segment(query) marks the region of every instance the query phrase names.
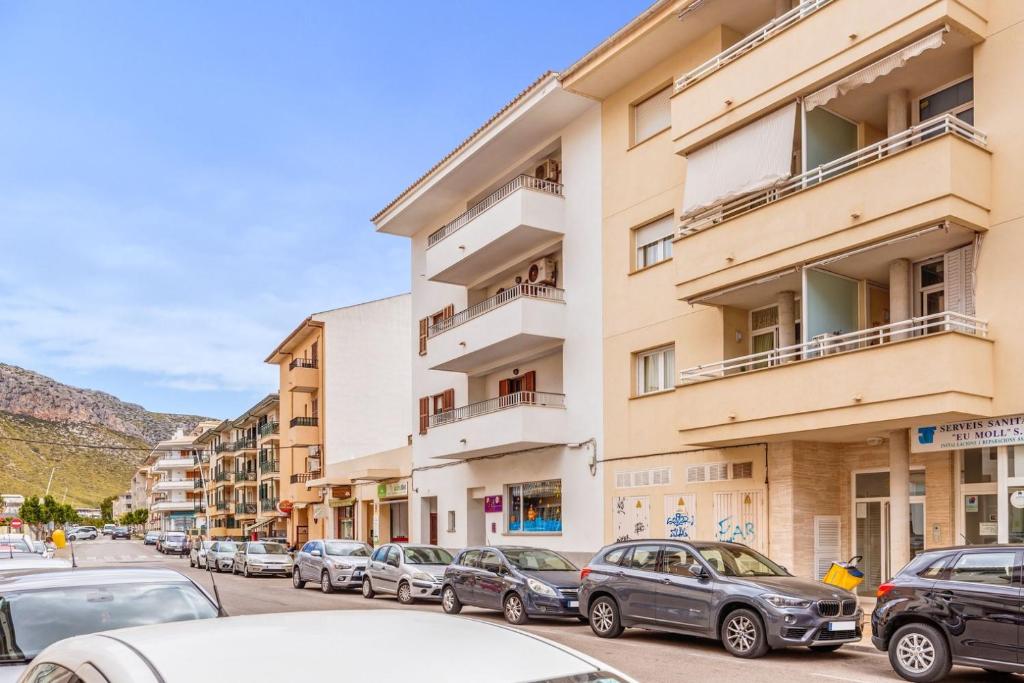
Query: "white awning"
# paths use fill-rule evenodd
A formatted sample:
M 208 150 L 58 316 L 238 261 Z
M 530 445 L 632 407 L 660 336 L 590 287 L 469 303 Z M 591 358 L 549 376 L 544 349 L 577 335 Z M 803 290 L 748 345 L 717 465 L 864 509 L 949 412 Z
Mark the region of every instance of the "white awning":
M 904 65 L 911 59 L 930 49 L 941 47 L 944 40 L 944 34 L 949 28 L 943 28 L 872 64 L 805 97 L 803 101 L 806 112 L 810 111 L 861 86 L 866 85 Z
M 750 192 L 768 188 L 790 177 L 796 124 L 797 104 L 792 103 L 710 144 L 687 155 L 687 168 L 681 219 L 686 218 L 715 205 Z

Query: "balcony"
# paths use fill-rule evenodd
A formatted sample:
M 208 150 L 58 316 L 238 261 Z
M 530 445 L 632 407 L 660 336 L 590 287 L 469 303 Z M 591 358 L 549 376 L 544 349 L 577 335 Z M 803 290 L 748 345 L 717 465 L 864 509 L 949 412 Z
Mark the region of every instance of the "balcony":
M 791 101 L 842 73 L 853 71 L 888 51 L 944 24 L 954 25 L 964 37 L 978 43 L 986 33 L 985 9 L 980 3 L 949 0 L 860 0 L 854 3 L 831 0 L 805 0 L 796 7 L 758 29 L 676 80 L 676 91 L 672 99 L 672 136 L 677 153 L 688 153 L 729 130 L 759 116 L 786 101 Z M 723 25 L 740 24 L 745 3 L 731 3 L 733 16 L 721 17 Z
M 319 422 L 317 417 L 311 417 L 299 416 L 291 419 L 289 423 L 290 433 L 291 438 L 294 444 L 299 445 L 315 445 L 320 443 L 319 432 L 318 426 Z
M 682 442 L 695 445 L 726 445 L 752 439 L 770 440 L 804 438 L 853 440 L 869 434 L 869 430 L 905 428 L 921 422 L 939 422 L 991 413 L 994 369 L 992 343 L 987 337 L 987 323 L 971 317 L 945 312 L 685 369 L 680 374 L 682 385 L 676 391 L 678 423 Z
M 237 485 L 255 484 L 258 477 L 256 470 L 245 470 L 243 471 L 236 471 L 234 474 L 234 480 Z
M 561 345 L 566 335 L 566 320 L 564 306 L 564 290 L 548 286 L 521 284 L 508 289 L 433 325 L 428 330 L 428 354 L 432 369 L 462 372 L 480 372 L 494 366 L 533 356 Z
M 311 480 L 320 478 L 321 474 L 321 470 L 314 470 L 314 471 L 292 474 L 290 477 L 290 483 L 295 484 L 300 483 L 304 483 Z
M 160 480 L 153 485 L 152 492 L 157 493 L 175 491 L 192 491 L 195 487 L 194 480 L 188 479 L 180 480 Z
M 260 476 L 262 477 L 279 474 L 280 469 L 280 464 L 277 458 L 273 459 L 261 460 L 259 464 Z
M 311 393 L 317 390 L 319 386 L 319 374 L 318 363 L 317 359 L 295 358 L 289 364 L 289 371 L 287 375 L 287 387 L 288 391 Z
M 229 511 L 230 507 L 229 503 L 225 501 L 216 501 L 214 508 L 219 512 L 225 512 Z
M 425 451 L 430 458 L 443 459 L 456 459 L 511 452 L 567 442 L 568 431 L 564 395 L 544 392 L 523 391 L 470 404 L 441 413 L 429 416 L 427 433 L 422 437 Z
M 534 252 L 558 241 L 564 233 L 564 204 L 561 184 L 521 174 L 427 237 L 426 278 L 433 281 L 467 286 L 513 260 L 526 258 Z
M 270 437 L 279 433 L 279 424 L 276 420 L 272 422 L 267 422 L 259 427 L 259 434 L 261 438 L 265 438 Z
M 231 451 L 233 450 L 233 442 L 223 442 L 216 445 L 214 451 L 218 454 Z
M 261 514 L 278 515 L 285 516 L 278 509 L 278 504 L 281 500 L 277 497 L 270 498 L 262 498 L 259 505 Z
M 152 467 L 153 471 L 180 469 L 190 469 L 196 467 L 196 459 L 191 456 L 177 456 L 173 457 L 163 457 L 157 460 Z
M 770 189 L 743 195 L 690 217 L 680 225 L 680 237 L 685 241 L 674 253 L 679 298 L 688 299 L 718 288 L 875 241 L 893 238 L 913 226 L 941 222 L 952 216 L 959 223 L 985 229 L 989 223 L 991 161 L 985 134 L 950 114 L 931 120 L 794 177 Z
M 151 509 L 154 512 L 190 512 L 201 511 L 206 508 L 201 501 L 189 499 L 183 500 L 163 500 L 155 502 Z
M 223 483 L 231 481 L 231 473 L 227 471 L 218 471 L 213 474 L 213 481 L 216 483 Z
M 257 509 L 257 504 L 253 502 L 241 502 L 239 503 L 235 503 L 234 507 L 235 515 L 238 516 L 255 516 Z

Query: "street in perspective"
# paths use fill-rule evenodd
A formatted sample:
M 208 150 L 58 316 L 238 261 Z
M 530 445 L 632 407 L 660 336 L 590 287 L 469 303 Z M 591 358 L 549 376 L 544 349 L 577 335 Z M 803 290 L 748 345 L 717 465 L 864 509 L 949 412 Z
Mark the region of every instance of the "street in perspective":
M 101 6 L 32 4 L 0 8 L 11 58 L 0 63 L 8 103 L 0 177 L 0 357 L 0 683 L 203 683 L 368 679 L 424 683 L 674 683 L 678 681 L 1003 681 L 1024 674 L 1024 357 L 1011 343 L 1021 329 L 1021 270 L 1009 262 L 1024 251 L 1024 103 L 1024 3 L 1006 0 L 596 0 L 543 6 L 399 2 L 397 6 L 323 2 L 142 5 L 113 1 Z

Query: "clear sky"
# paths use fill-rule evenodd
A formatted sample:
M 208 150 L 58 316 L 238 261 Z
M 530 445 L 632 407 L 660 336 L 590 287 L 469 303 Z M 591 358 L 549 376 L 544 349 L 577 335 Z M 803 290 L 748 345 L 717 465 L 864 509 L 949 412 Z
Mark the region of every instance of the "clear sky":
M 247 0 L 208 2 L 42 2 L 25 0 L 0 3 L 0 361 L 21 365 L 71 384 L 104 390 L 153 410 L 233 417 L 276 386 L 276 374 L 262 359 L 309 313 L 408 291 L 408 242 L 403 238 L 375 234 L 368 218 L 543 71 L 563 69 L 646 7 L 651 0 L 579 0 L 572 2 L 258 2 Z

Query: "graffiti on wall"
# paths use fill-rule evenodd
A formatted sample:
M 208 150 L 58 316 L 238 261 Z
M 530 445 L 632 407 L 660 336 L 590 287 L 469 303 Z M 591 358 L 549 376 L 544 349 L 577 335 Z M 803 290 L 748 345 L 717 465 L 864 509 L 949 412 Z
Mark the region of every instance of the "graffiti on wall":
M 762 493 L 758 491 L 717 492 L 714 497 L 715 524 L 714 533 L 717 541 L 742 543 L 761 551 L 765 550 L 764 540 L 759 533 L 764 512 Z
M 616 541 L 619 541 L 650 537 L 650 501 L 648 496 L 617 496 L 614 501 L 614 514 L 613 531 Z
M 665 533 L 668 538 L 689 539 L 696 537 L 696 496 L 692 494 L 671 494 L 665 496 L 664 501 L 665 521 Z

